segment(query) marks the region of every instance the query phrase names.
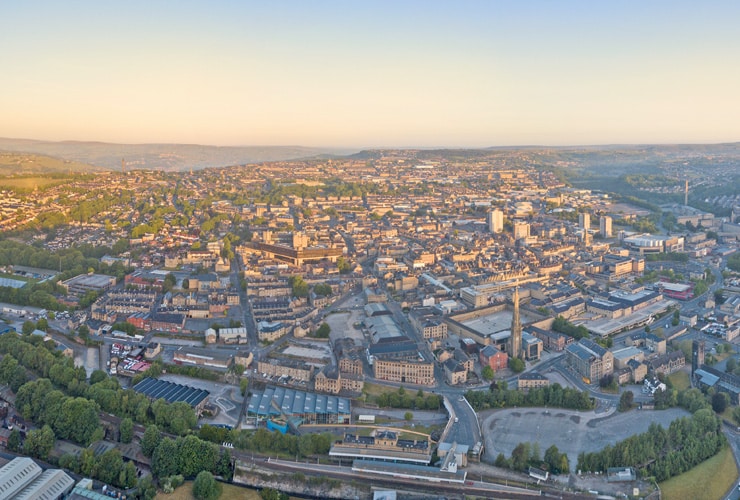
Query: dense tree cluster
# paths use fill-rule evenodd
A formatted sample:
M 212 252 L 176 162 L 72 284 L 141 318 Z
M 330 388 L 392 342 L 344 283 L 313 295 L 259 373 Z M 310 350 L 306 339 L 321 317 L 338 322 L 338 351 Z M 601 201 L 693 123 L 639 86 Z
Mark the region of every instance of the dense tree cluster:
M 524 442 L 518 444 L 512 451 L 511 457 L 508 460 L 502 453 L 497 456 L 495 466 L 509 468 L 522 472 L 526 472 L 530 466 L 545 470 L 555 474 L 568 473 L 570 468 L 567 454 L 561 453 L 555 445 L 550 446 L 545 452 L 544 457 L 541 456 L 539 443 L 534 443 Z
M 210 472 L 206 471 L 201 471 L 196 477 L 194 482 L 192 491 L 193 495 L 196 500 L 214 500 L 220 497 L 221 491 L 221 487 Z
M 298 298 L 307 297 L 309 293 L 309 285 L 302 277 L 297 275 L 292 275 L 294 276 L 290 276 L 288 281 L 292 288 L 292 295 Z
M 634 401 L 634 393 L 631 391 L 626 391 L 621 394 L 618 406 L 618 411 L 623 412 L 627 411 L 631 409 Z
M 646 261 L 668 261 L 686 263 L 689 259 L 689 255 L 685 253 L 670 252 L 664 253 L 646 254 L 645 257 Z
M 59 390 L 54 389 L 50 379 L 39 379 L 23 385 L 18 391 L 16 397 L 16 406 L 25 419 L 33 420 L 37 425 L 48 425 L 57 437 L 70 440 L 85 446 L 103 437 L 103 431 L 100 426 L 98 413 L 99 407 L 95 402 L 81 397 L 69 397 Z
M 331 434 L 326 433 L 320 434 L 305 434 L 298 436 L 270 432 L 265 429 L 259 429 L 255 431 L 232 431 L 232 442 L 237 449 L 252 450 L 259 453 L 270 453 L 283 454 L 291 456 L 309 457 L 315 455 L 324 455 L 328 453 L 334 438 Z
M 672 422 L 667 430 L 655 423 L 651 424 L 647 432 L 632 436 L 612 446 L 608 445 L 599 452 L 579 454 L 577 468 L 586 471 L 605 471 L 610 467 L 620 467 L 631 466 L 640 470 L 644 475 L 653 476 L 660 482 L 689 470 L 699 463 L 715 455 L 726 445 L 726 440 L 721 431 L 721 420 L 708 409 L 701 409 L 691 416 L 677 419 Z
M 736 272 L 740 272 L 740 253 L 736 253 L 729 256 L 727 262 L 727 267 L 732 270 Z
M 323 283 L 319 283 L 319 284 L 314 285 L 313 290 L 316 295 L 323 296 L 328 296 L 332 294 L 333 293 L 331 285 Z
M 106 451 L 97 457 L 92 448 L 86 448 L 77 456 L 68 452 L 59 458 L 59 466 L 93 479 L 97 479 L 103 482 L 120 488 L 127 489 L 134 487 L 137 481 L 137 472 L 134 463 L 130 461 L 124 462 L 119 450 L 115 448 Z
M 10 377 L 9 382 L 17 384 L 21 379 L 19 365 L 34 372 L 43 378 L 33 382 L 27 382 L 18 388 L 17 399 L 22 401 L 16 406 L 26 417 L 38 422 L 49 424 L 58 437 L 83 442 L 89 438 L 89 431 L 73 430 L 73 437 L 69 436 L 66 430 L 60 431 L 55 425 L 65 425 L 58 415 L 49 415 L 50 421 L 46 421 L 46 408 L 38 398 L 43 397 L 43 390 L 53 393 L 55 398 L 62 396 L 69 399 L 86 401 L 103 411 L 144 424 L 154 422 L 169 433 L 183 435 L 196 425 L 195 411 L 186 403 L 169 404 L 161 400 L 152 402 L 147 397 L 132 390 L 121 388 L 117 380 L 98 370 L 92 373 L 88 384 L 84 367 L 75 367 L 72 360 L 55 350 L 53 342 L 46 342 L 36 336 L 24 337 L 8 334 L 0 337 L 0 354 L 4 354 L 4 359 L 0 364 L 0 378 Z M 73 409 L 80 410 L 82 403 L 76 402 Z M 99 423 L 95 411 L 95 427 Z M 25 407 L 26 402 L 31 406 Z
M 314 337 L 319 338 L 325 338 L 323 339 L 329 338 L 329 333 L 330 335 L 331 329 L 327 322 L 323 322 L 317 329 L 314 334 Z
M 351 272 L 351 268 L 352 268 L 351 264 L 348 260 L 343 257 L 340 256 L 337 260 L 337 266 L 340 273 L 341 274 L 347 274 Z
M 5 355 L 0 363 L 0 384 L 8 384 L 13 392 L 17 392 L 18 390 L 27 380 L 26 371 L 12 355 Z
M 497 384 L 493 383 L 489 391 L 466 391 L 466 397 L 472 407 L 477 411 L 494 408 L 501 408 L 519 406 L 529 407 L 536 406 L 546 406 L 580 410 L 587 410 L 592 408 L 593 404 L 587 392 L 583 392 L 573 388 L 564 388 L 557 383 L 546 387 L 530 389 L 527 393 L 517 390 L 508 390 L 504 384 Z
M 577 326 L 569 322 L 561 316 L 555 318 L 551 327 L 554 331 L 566 334 L 577 340 L 584 338 L 588 338 L 589 334 L 587 328 L 582 325 Z
M 185 477 L 194 477 L 201 471 L 209 471 L 230 480 L 232 474 L 231 463 L 231 454 L 228 448 L 223 451 L 219 451 L 219 446 L 204 440 L 195 435 L 190 435 L 173 439 L 163 436 L 156 425 L 150 425 L 146 429 L 141 442 L 142 454 L 151 457 L 152 472 L 158 479 L 180 474 Z

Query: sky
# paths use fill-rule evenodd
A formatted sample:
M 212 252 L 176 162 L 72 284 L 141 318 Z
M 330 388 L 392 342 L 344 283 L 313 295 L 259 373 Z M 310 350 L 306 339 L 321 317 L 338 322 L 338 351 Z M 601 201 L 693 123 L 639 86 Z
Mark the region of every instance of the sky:
M 124 143 L 191 143 L 221 145 L 296 145 L 326 147 L 465 147 L 655 143 L 711 143 L 740 141 L 740 1 L 494 1 L 345 1 L 105 1 L 0 1 L 0 137 L 54 140 L 89 140 Z

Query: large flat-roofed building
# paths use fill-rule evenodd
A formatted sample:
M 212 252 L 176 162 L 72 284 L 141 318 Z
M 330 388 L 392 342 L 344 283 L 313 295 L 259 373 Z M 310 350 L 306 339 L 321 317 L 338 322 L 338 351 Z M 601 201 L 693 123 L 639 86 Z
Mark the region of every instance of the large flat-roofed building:
M 634 360 L 641 362 L 645 360 L 644 352 L 637 348 L 632 346 L 631 346 L 615 350 L 613 352 L 615 367 L 617 369 L 627 368 L 629 361 Z
M 301 266 L 305 263 L 312 262 L 319 262 L 325 259 L 335 263 L 339 257 L 343 255 L 343 248 L 337 248 L 319 247 L 293 248 L 280 245 L 258 242 L 250 242 L 236 249 L 241 253 L 253 251 L 257 251 L 268 257 L 297 266 Z
M 280 387 L 272 387 L 268 386 L 263 392 L 254 392 L 248 402 L 247 415 L 264 420 L 283 417 L 296 419 L 299 423 L 312 424 L 340 424 L 351 423 L 351 401 L 347 398 L 331 395 L 318 394 Z
M 637 252 L 641 255 L 649 253 L 659 253 L 682 252 L 684 249 L 684 237 L 680 236 L 663 236 L 657 235 L 643 234 L 624 238 L 622 242 L 626 247 L 635 252 Z
M 517 388 L 521 390 L 524 389 L 538 388 L 545 387 L 550 385 L 550 381 L 543 375 L 539 373 L 533 372 L 528 372 L 520 375 L 517 380 Z
M 257 325 L 258 340 L 265 342 L 273 342 L 290 332 L 291 326 L 280 321 L 276 321 L 272 322 L 268 321 L 260 321 Z
M 61 469 L 49 469 L 45 471 L 31 459 L 26 457 L 16 457 L 0 469 L 0 498 L 4 500 L 54 500 L 65 497 L 74 487 L 74 480 Z
M 116 283 L 116 277 L 97 274 L 82 274 L 61 282 L 60 285 L 65 288 L 67 293 L 79 296 L 85 295 L 88 292 L 92 291 L 97 293 L 106 291 L 112 288 Z
M 220 328 L 218 331 L 218 339 L 223 342 L 227 344 L 240 344 L 247 343 L 248 339 L 247 334 L 247 329 L 244 327 L 240 327 L 236 328 Z
M 403 360 L 376 358 L 373 364 L 375 378 L 383 380 L 420 385 L 425 385 L 430 386 L 435 384 L 434 369 L 434 363 L 425 359 Z
M 347 373 L 342 373 L 336 365 L 327 365 L 320 370 L 314 378 L 314 387 L 317 392 L 328 392 L 334 394 L 338 394 L 342 390 L 355 393 L 360 393 L 364 385 L 364 376 Z
M 270 377 L 290 377 L 296 380 L 308 382 L 313 377 L 314 366 L 299 359 L 287 357 L 270 357 L 259 361 L 257 367 L 258 372 Z
M 217 368 L 226 370 L 232 364 L 233 360 L 231 353 L 214 350 L 210 350 L 186 347 L 182 347 L 174 352 L 173 359 L 176 365 L 184 363 Z
M 681 300 L 689 300 L 693 298 L 694 283 L 672 283 L 664 281 L 659 281 L 656 285 L 665 296 L 671 298 Z
M 440 316 L 422 312 L 412 312 L 409 316 L 410 322 L 417 331 L 421 333 L 423 338 L 427 339 L 432 338 L 447 338 L 447 325 Z
M 579 374 L 583 377 L 588 379 L 592 382 L 596 382 L 604 376 L 612 373 L 614 368 L 613 365 L 614 358 L 611 352 L 594 342 L 584 338 L 570 345 L 566 349 L 566 362 Z
M 448 324 L 448 332 L 464 338 L 470 338 L 482 345 L 487 345 L 491 344 L 499 346 L 502 350 L 506 350 L 512 327 L 514 316 L 513 305 L 503 303 L 486 308 L 445 317 L 444 321 Z M 520 310 L 520 324 L 524 327 L 542 317 L 528 310 Z
M 181 402 L 185 402 L 195 409 L 196 413 L 199 414 L 207 403 L 209 395 L 209 391 L 188 386 L 147 377 L 133 387 L 134 391 L 145 395 L 153 400 L 162 399 L 169 403 Z

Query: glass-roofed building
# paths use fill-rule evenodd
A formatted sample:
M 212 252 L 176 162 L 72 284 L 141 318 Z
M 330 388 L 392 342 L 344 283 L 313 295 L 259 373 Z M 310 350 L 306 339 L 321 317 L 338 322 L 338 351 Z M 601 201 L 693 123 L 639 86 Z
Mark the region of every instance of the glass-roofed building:
M 292 422 L 296 426 L 302 423 L 311 424 L 350 424 L 351 412 L 350 399 L 331 395 L 318 394 L 281 387 L 268 387 L 262 392 L 254 393 L 250 398 L 247 412 L 249 417 L 255 417 L 259 420 L 283 420 Z

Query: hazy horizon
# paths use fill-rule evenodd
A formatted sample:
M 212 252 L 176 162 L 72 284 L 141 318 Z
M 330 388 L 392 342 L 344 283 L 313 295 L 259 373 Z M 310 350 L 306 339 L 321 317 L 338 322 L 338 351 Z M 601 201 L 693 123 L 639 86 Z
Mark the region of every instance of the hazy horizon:
M 96 143 L 120 146 L 164 146 L 168 145 L 213 147 L 222 148 L 302 148 L 332 150 L 352 150 L 358 152 L 365 150 L 413 150 L 498 149 L 538 148 L 555 148 L 559 149 L 578 148 L 593 148 L 655 146 L 707 146 L 729 144 L 740 144 L 740 140 L 714 142 L 710 141 L 702 142 L 655 142 L 613 143 L 567 144 L 516 144 L 473 146 L 447 145 L 443 144 L 422 146 L 414 145 L 399 145 L 395 146 L 375 145 L 366 146 L 358 145 L 336 146 L 332 145 L 278 144 L 211 144 L 203 142 L 122 142 L 76 139 L 68 139 L 52 140 L 24 137 L 0 137 L 0 140 L 56 143 L 60 144 L 71 143 L 92 144 Z
M 740 87 L 740 68 L 732 62 L 740 49 L 740 37 L 733 23 L 740 15 L 740 3 L 715 1 L 698 4 L 682 1 L 600 3 L 583 1 L 545 2 L 376 2 L 356 5 L 333 1 L 264 3 L 241 1 L 169 3 L 136 1 L 109 5 L 86 1 L 69 4 L 48 1 L 12 3 L 4 7 L 5 28 L 0 34 L 4 77 L 0 84 L 0 137 L 53 141 L 107 142 L 121 144 L 185 144 L 227 146 L 289 146 L 352 149 L 415 148 L 562 147 L 655 144 L 714 144 L 740 141 L 740 103 L 735 90 Z

